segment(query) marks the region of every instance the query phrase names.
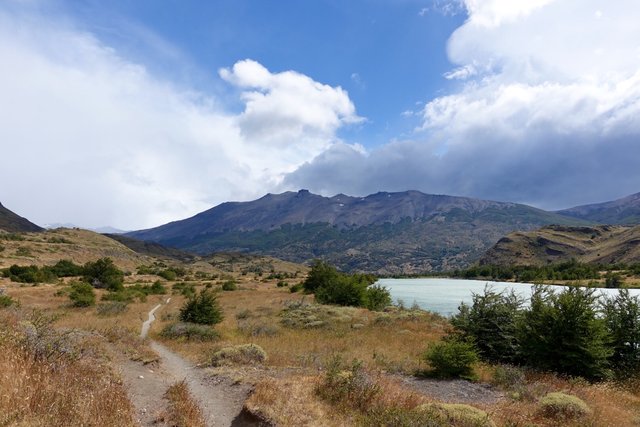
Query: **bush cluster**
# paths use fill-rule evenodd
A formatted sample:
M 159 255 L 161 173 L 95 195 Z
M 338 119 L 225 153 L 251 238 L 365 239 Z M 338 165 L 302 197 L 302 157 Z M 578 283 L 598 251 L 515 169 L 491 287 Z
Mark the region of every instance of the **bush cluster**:
M 316 300 L 323 304 L 333 304 L 347 306 L 365 307 L 371 310 L 380 310 L 391 304 L 391 298 L 387 289 L 381 286 L 373 285 L 376 280 L 375 276 L 364 274 L 347 274 L 339 272 L 332 266 L 320 260 L 316 260 L 313 265 L 309 274 L 303 285 L 306 292 L 315 294 Z
M 619 376 L 627 376 L 640 370 L 640 301 L 638 297 L 632 297 L 627 290 L 622 290 L 614 297 L 600 298 L 595 289 L 571 287 L 557 293 L 548 287 L 539 285 L 534 287 L 529 305 L 525 307 L 522 300 L 511 294 L 497 293 L 486 287 L 483 295 L 475 295 L 470 306 L 462 304 L 457 315 L 451 321 L 459 335 L 474 342 L 481 357 L 489 361 L 519 364 L 572 376 L 578 376 L 593 380 L 604 379 L 613 373 Z
M 209 325 L 220 323 L 223 319 L 222 311 L 218 303 L 216 294 L 208 290 L 202 290 L 199 294 L 194 295 L 187 300 L 180 311 L 180 320 L 184 322 Z
M 71 291 L 69 297 L 74 307 L 87 307 L 95 305 L 96 298 L 94 290 L 92 286 L 85 282 L 78 281 L 70 283 Z

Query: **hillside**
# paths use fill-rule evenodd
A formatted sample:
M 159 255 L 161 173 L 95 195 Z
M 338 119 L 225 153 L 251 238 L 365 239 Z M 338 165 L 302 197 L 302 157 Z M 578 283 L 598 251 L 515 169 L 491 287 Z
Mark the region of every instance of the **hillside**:
M 635 225 L 640 223 L 640 192 L 626 197 L 612 201 L 601 203 L 579 206 L 555 212 L 559 214 L 589 221 L 604 224 Z
M 631 227 L 603 225 L 588 227 L 547 226 L 535 231 L 523 232 L 514 232 L 501 239 L 480 258 L 480 264 L 488 264 L 505 266 L 518 265 L 542 265 L 567 261 L 573 259 L 587 263 L 598 263 L 607 264 L 620 262 L 631 263 L 640 262 L 640 226 Z
M 365 197 L 352 197 L 341 194 L 333 197 L 325 197 L 303 191 L 269 194 L 255 201 L 225 203 L 187 219 L 170 223 L 156 228 L 128 233 L 127 236 L 202 254 L 220 251 L 235 251 L 266 254 L 296 262 L 305 262 L 321 256 L 344 270 L 358 270 L 384 274 L 412 273 L 463 267 L 475 261 L 502 236 L 515 230 L 531 230 L 547 224 L 580 224 L 584 222 L 524 205 L 441 195 L 430 195 L 415 191 L 392 193 L 381 192 Z
M 7 232 L 37 232 L 43 230 L 42 228 L 33 223 L 26 219 L 16 214 L 5 207 L 0 203 L 0 230 L 3 230 Z

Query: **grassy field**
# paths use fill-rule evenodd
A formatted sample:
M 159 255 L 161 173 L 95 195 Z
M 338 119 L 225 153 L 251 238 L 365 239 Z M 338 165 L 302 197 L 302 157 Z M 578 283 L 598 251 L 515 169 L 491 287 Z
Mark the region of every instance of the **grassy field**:
M 132 405 L 117 374 L 120 357 L 151 363 L 157 356 L 138 335 L 149 310 L 164 301 L 149 336 L 215 375 L 225 376 L 255 386 L 245 407 L 280 426 L 425 425 L 427 419 L 444 425 L 549 426 L 631 426 L 640 423 L 640 388 L 637 383 L 616 384 L 607 382 L 595 384 L 516 368 L 477 364 L 474 370 L 478 381 L 492 384 L 491 393 L 501 396 L 494 401 L 480 399 L 466 403 L 485 412 L 486 421 L 469 421 L 466 407 L 434 406 L 442 397 L 415 386 L 414 374 L 429 368 L 422 356 L 429 345 L 439 341 L 451 326 L 445 318 L 419 310 L 391 308 L 379 313 L 360 308 L 315 305 L 312 295 L 290 292 L 290 288 L 304 279 L 306 267 L 267 258 L 225 254 L 184 264 L 133 253 L 121 245 L 89 232 L 74 230 L 53 232 L 54 237 L 67 239 L 74 243 L 49 243 L 50 235 L 27 234 L 24 240 L 3 241 L 2 266 L 14 263 L 45 265 L 69 257 L 80 263 L 110 254 L 119 267 L 132 273 L 124 278 L 127 286 L 160 280 L 168 293 L 119 305 L 100 300 L 106 291 L 97 289 L 97 307 L 73 308 L 65 291 L 69 279 L 33 286 L 0 279 L 0 288 L 20 305 L 0 309 L 0 373 L 0 390 L 7 391 L 0 394 L 0 425 L 135 425 Z M 179 320 L 179 312 L 186 298 L 181 292 L 185 280 L 196 292 L 207 288 L 216 292 L 225 319 L 215 327 L 217 339 L 203 341 L 165 338 L 163 329 Z M 171 405 L 163 419 L 167 425 L 201 425 L 202 419 L 197 406 L 179 382 L 165 394 Z M 589 406 L 589 412 L 574 419 L 542 412 L 540 400 L 549 392 L 562 392 L 577 396 Z M 217 351 L 253 343 L 266 352 L 266 359 L 243 361 L 212 366 L 212 357 Z M 162 262 L 164 266 L 173 263 L 187 270 L 185 279 L 168 281 L 151 274 L 135 274 L 137 267 Z M 230 280 L 237 282 L 237 291 L 221 291 L 222 284 Z M 26 247 L 32 256 L 15 256 L 18 247 Z M 465 391 L 465 383 L 441 383 Z M 337 371 L 330 370 L 337 357 L 343 362 Z

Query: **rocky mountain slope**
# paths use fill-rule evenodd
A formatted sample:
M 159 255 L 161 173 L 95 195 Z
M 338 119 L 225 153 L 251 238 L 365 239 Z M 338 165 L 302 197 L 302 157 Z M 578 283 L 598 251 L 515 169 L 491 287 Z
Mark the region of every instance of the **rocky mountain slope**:
M 170 223 L 156 228 L 128 233 L 127 236 L 203 254 L 219 251 L 236 251 L 266 254 L 297 262 L 305 262 L 317 257 L 324 258 L 345 270 L 358 270 L 384 274 L 392 274 L 451 269 L 466 266 L 475 261 L 502 236 L 516 230 L 531 230 L 547 224 L 580 224 L 584 222 L 524 205 L 441 195 L 430 195 L 415 191 L 392 193 L 381 192 L 365 197 L 352 197 L 341 194 L 333 197 L 325 197 L 302 191 L 277 194 L 269 194 L 255 201 L 225 203 L 187 219 Z
M 607 224 L 633 225 L 640 224 L 640 192 L 626 197 L 612 201 L 601 203 L 580 206 L 555 212 L 562 215 L 585 220 L 596 223 Z
M 25 218 L 21 217 L 5 207 L 0 203 L 0 230 L 3 230 L 7 232 L 35 232 L 43 230 L 42 228 L 31 222 Z
M 606 264 L 622 262 L 629 263 L 640 262 L 640 226 L 621 226 L 603 225 L 590 227 L 547 226 L 538 230 L 526 232 L 514 232 L 501 239 L 480 258 L 480 264 L 489 264 L 506 266 L 515 265 L 534 265 L 538 266 L 566 261 L 573 259 L 587 263 L 599 263 Z

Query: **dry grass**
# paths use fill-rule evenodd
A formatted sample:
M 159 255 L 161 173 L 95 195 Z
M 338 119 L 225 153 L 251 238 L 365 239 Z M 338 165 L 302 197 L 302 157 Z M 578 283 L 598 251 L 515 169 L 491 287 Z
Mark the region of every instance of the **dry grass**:
M 315 393 L 317 378 L 312 376 L 292 376 L 287 378 L 275 379 L 267 379 L 256 384 L 255 389 L 245 405 L 252 413 L 256 414 L 278 426 L 287 427 L 307 426 L 311 427 L 318 426 L 334 427 L 353 425 L 353 420 L 347 416 L 337 413 L 332 406 L 318 399 Z
M 0 316 L 0 390 L 0 425 L 36 426 L 134 426 L 133 409 L 123 387 L 110 370 L 100 359 L 90 358 L 79 360 L 64 353 L 48 353 L 46 358 L 37 352 L 34 346 L 47 345 L 36 341 L 25 341 L 25 336 L 20 331 L 21 319 L 17 312 L 4 311 Z M 37 339 L 48 339 L 50 334 L 40 334 Z
M 165 397 L 169 402 L 169 409 L 164 421 L 175 427 L 205 427 L 206 423 L 202 412 L 198 405 L 190 393 L 187 385 L 185 381 L 181 381 L 170 386 L 165 393 Z

